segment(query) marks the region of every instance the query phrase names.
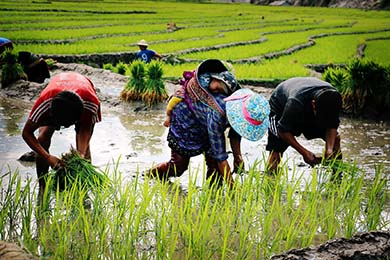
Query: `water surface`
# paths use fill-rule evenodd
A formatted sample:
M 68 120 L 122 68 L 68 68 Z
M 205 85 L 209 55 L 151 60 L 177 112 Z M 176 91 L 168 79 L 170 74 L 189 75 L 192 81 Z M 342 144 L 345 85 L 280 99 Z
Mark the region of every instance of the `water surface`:
M 170 151 L 167 145 L 166 138 L 168 129 L 161 125 L 164 119 L 164 105 L 152 110 L 135 112 L 133 105 L 121 104 L 115 107 L 103 107 L 103 120 L 95 126 L 94 134 L 91 141 L 92 157 L 93 164 L 102 167 L 117 165 L 125 178 L 133 176 L 137 171 L 147 170 L 155 164 L 169 159 Z M 379 122 L 342 118 L 339 130 L 342 138 L 342 148 L 344 159 L 350 162 L 356 162 L 359 167 L 365 170 L 368 176 L 374 174 L 374 170 L 377 165 L 383 165 L 385 171 L 389 173 L 390 161 L 390 124 L 386 122 Z M 35 177 L 35 163 L 19 162 L 18 158 L 24 153 L 30 150 L 21 137 L 21 130 L 27 118 L 31 104 L 19 103 L 13 100 L 1 98 L 0 103 L 0 166 L 5 167 L 13 169 L 18 169 L 21 175 Z M 251 166 L 256 160 L 262 160 L 268 156 L 265 150 L 266 136 L 259 141 L 251 142 L 243 139 L 242 150 L 247 168 Z M 70 147 L 75 145 L 75 136 L 73 127 L 56 132 L 52 140 L 51 153 L 58 156 L 69 151 Z M 287 161 L 290 169 L 305 171 L 310 174 L 311 169 L 297 152 L 289 147 L 282 160 Z M 324 142 L 319 139 L 308 141 L 303 138 L 299 138 L 303 145 L 319 155 L 323 152 Z M 191 161 L 191 169 L 203 169 L 203 156 L 196 156 Z M 184 183 L 188 180 L 188 175 L 184 174 L 181 178 Z M 232 162 L 231 153 L 228 161 Z

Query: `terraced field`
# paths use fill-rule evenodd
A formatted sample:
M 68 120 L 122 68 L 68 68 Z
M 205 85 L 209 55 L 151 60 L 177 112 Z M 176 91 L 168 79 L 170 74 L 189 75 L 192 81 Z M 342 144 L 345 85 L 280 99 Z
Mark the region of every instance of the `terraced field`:
M 349 9 L 294 7 L 273 7 L 242 4 L 163 2 L 121 0 L 117 1 L 49 1 L 21 1 L 0 1 L 0 36 L 13 40 L 18 51 L 24 50 L 47 55 L 79 55 L 95 53 L 134 53 L 138 50 L 136 43 L 141 39 L 147 40 L 153 49 L 164 55 L 164 76 L 169 77 L 180 77 L 183 70 L 192 70 L 202 59 L 219 58 L 231 63 L 238 78 L 242 80 L 283 79 L 293 76 L 311 75 L 310 64 L 345 64 L 355 57 L 362 56 L 386 65 L 390 64 L 390 11 L 369 11 Z M 176 27 L 168 30 L 167 23 L 175 23 Z

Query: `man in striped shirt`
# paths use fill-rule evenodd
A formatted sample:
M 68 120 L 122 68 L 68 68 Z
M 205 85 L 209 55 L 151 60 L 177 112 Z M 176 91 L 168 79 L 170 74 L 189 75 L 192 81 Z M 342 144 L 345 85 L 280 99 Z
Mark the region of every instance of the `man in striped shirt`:
M 76 135 L 76 146 L 77 150 L 81 156 L 87 159 L 91 159 L 90 148 L 89 144 L 92 136 L 95 123 L 100 122 L 101 120 L 100 102 L 97 96 L 93 83 L 86 77 L 80 74 L 72 72 L 61 73 L 53 77 L 48 85 L 42 92 L 36 101 L 23 128 L 22 137 L 32 150 L 36 151 L 36 168 L 39 181 L 40 192 L 44 192 L 45 184 L 43 176 L 48 172 L 49 166 L 53 168 L 59 165 L 60 159 L 50 154 L 49 149 L 54 132 L 62 127 L 66 128 L 75 125 Z M 39 128 L 39 134 L 37 138 L 34 133 Z

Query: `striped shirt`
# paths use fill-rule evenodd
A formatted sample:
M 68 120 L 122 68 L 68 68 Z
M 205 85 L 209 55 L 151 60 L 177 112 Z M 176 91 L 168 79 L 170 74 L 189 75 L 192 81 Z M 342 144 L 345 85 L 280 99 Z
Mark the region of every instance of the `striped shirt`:
M 62 91 L 71 91 L 79 95 L 83 101 L 84 107 L 84 111 L 80 118 L 79 122 L 82 123 L 89 119 L 92 114 L 92 123 L 96 123 L 101 121 L 100 101 L 97 96 L 93 83 L 86 77 L 80 74 L 72 72 L 67 72 L 65 73 L 61 73 L 53 77 L 48 85 L 41 93 L 30 112 L 29 119 L 40 126 L 49 125 L 53 122 L 50 112 L 51 104 L 54 97 Z

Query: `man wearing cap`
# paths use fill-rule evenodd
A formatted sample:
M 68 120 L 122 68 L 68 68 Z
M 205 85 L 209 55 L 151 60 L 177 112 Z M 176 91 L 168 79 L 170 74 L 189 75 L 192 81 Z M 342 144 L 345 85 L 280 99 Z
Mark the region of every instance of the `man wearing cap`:
M 302 135 L 307 139 L 321 138 L 326 142 L 325 147 L 324 159 L 341 158 L 340 141 L 340 137 L 337 130 L 340 122 L 339 118 L 339 114 L 342 107 L 342 101 L 340 93 L 332 86 L 328 83 L 319 79 L 312 77 L 296 77 L 287 80 L 279 84 L 273 92 L 269 100 L 271 111 L 269 118 L 270 124 L 268 131 L 268 142 L 266 148 L 270 153 L 268 160 L 268 171 L 275 172 L 286 149 L 291 146 L 302 155 L 305 162 L 312 166 L 321 163 L 322 158 L 317 156 L 312 152 L 301 145 L 295 137 Z
M 156 58 L 161 59 L 162 57 L 163 56 L 153 50 L 146 49 L 148 48 L 148 43 L 143 39 L 136 44 L 138 45 L 140 50 L 136 55 L 136 59 L 139 59 L 146 63 L 150 63 L 153 58 Z

